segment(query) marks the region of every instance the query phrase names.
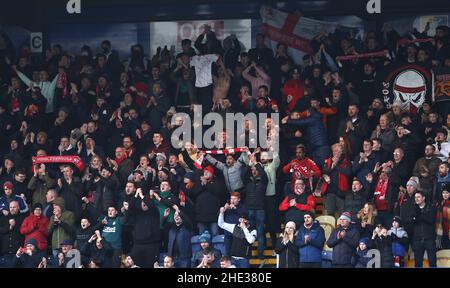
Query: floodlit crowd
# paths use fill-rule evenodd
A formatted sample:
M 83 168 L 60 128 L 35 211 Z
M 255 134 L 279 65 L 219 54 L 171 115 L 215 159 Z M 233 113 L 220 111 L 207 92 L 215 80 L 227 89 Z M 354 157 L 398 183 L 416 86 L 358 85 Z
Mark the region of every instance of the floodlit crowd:
M 368 31 L 362 40 L 344 31 L 317 35 L 310 43 L 313 53 L 305 55 L 300 62 L 294 61 L 283 43 L 270 50 L 263 34 L 256 34 L 255 46 L 245 52 L 234 33 L 221 41 L 207 25 L 195 41 L 183 39 L 180 53 L 161 47 L 149 58 L 140 44 L 131 46 L 130 59 L 120 59 L 111 42 L 105 39 L 98 47 L 83 46 L 74 56 L 55 42 L 41 57 L 31 57 L 30 47 L 14 47 L 6 34 L 1 34 L 0 61 L 0 183 L 3 193 L 0 198 L 0 266 L 31 268 L 99 267 L 104 268 L 193 267 L 204 268 L 249 267 L 253 260 L 277 256 L 279 267 L 323 267 L 324 251 L 329 251 L 331 267 L 367 267 L 372 258 L 369 249 L 379 250 L 381 267 L 404 267 L 406 258 L 413 253 L 416 267 L 422 267 L 425 251 L 429 266 L 435 267 L 437 250 L 449 249 L 450 191 L 450 117 L 446 102 L 436 104 L 427 99 L 417 111 L 403 111 L 401 103 L 395 101 L 388 110 L 378 86 L 377 72 L 400 63 L 414 63 L 427 69 L 450 66 L 449 26 L 437 26 L 433 40 L 397 45 L 399 39 L 427 39 L 427 31 L 414 31 L 407 35 L 400 35 L 387 24 L 381 31 Z M 172 135 L 187 119 L 174 114 L 180 111 L 192 116 L 195 105 L 201 105 L 204 114 L 213 111 L 225 117 L 225 113 L 254 113 L 268 115 L 270 119 L 256 124 L 267 128 L 269 138 L 277 135 L 278 149 L 269 141 L 262 143 L 250 136 L 257 127 L 245 123 L 244 133 L 233 138 L 245 139 L 245 145 L 238 147 L 227 142 L 237 127 L 227 127 L 214 139 L 215 146 L 207 152 L 195 140 L 184 139 L 179 146 L 172 145 Z M 392 56 L 336 61 L 336 57 L 385 50 Z M 67 156 L 64 161 L 31 161 L 35 156 Z M 323 216 L 332 216 L 332 231 L 325 233 Z M 279 126 L 270 121 L 271 113 L 279 113 Z M 80 159 L 82 165 L 74 165 L 73 159 Z M 228 148 L 241 148 L 235 154 Z

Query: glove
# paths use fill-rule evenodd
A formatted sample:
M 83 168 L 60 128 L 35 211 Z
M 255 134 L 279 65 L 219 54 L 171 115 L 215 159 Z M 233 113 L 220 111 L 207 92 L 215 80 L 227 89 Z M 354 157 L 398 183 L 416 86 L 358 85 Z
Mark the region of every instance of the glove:
M 398 236 L 395 234 L 393 233 L 390 235 L 392 240 L 394 241 L 398 240 Z
M 437 249 L 441 249 L 442 247 L 442 236 L 440 235 L 439 234 L 436 238 L 436 247 Z

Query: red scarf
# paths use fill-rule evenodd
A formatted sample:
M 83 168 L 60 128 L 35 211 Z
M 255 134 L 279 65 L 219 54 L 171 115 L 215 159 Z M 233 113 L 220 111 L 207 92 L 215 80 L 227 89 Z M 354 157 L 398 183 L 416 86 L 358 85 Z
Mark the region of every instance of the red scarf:
M 59 73 L 56 83 L 56 87 L 62 89 L 62 98 L 64 98 L 68 95 L 67 82 L 67 76 L 65 72 L 64 72 L 60 74 Z
M 387 204 L 386 193 L 387 195 L 388 184 L 389 180 L 385 180 L 379 179 L 376 186 L 374 194 L 375 196 L 375 202 L 377 210 L 381 211 L 385 211 L 388 209 Z M 379 199 L 382 198 L 384 199 Z
M 13 96 L 11 100 L 11 108 L 12 112 L 19 112 L 20 108 L 20 104 L 18 98 L 14 96 Z
M 299 99 L 303 98 L 304 94 L 304 86 L 300 79 L 289 79 L 285 84 L 283 88 L 283 99 L 287 104 L 286 110 L 289 111 L 293 111 Z M 287 103 L 287 96 L 289 95 L 293 96 L 291 102 Z
M 119 165 L 127 158 L 127 156 L 125 152 L 121 158 L 115 158 L 116 163 Z

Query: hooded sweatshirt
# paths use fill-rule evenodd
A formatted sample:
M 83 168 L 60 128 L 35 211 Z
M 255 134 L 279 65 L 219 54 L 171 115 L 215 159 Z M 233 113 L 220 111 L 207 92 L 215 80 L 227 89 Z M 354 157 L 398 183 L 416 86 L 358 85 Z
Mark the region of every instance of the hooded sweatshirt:
M 71 212 L 66 210 L 65 205 L 65 200 L 61 197 L 59 197 L 54 200 L 54 204 L 61 207 L 61 215 L 59 224 L 54 222 L 55 215 L 51 216 L 48 227 L 48 233 L 52 235 L 51 240 L 52 249 L 58 249 L 61 243 L 65 240 L 73 240 L 75 235 L 75 230 L 74 226 L 75 220 L 74 214 Z

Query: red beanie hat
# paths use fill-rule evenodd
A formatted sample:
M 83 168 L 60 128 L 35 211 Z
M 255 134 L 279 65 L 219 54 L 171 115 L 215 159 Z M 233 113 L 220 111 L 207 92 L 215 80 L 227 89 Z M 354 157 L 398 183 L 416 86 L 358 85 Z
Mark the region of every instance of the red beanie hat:
M 214 174 L 214 168 L 210 165 L 206 166 L 203 170 L 204 172 L 207 171 L 211 173 L 212 174 Z

